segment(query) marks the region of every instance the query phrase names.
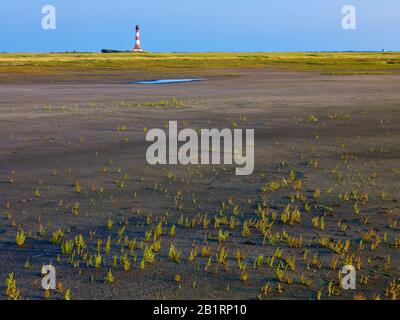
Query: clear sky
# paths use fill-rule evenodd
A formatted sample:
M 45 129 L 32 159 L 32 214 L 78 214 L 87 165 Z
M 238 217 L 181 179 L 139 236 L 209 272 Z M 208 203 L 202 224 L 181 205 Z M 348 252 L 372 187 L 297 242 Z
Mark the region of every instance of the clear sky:
M 384 50 L 400 51 L 400 0 L 195 0 L 50 0 L 1 0 L 0 13 L 0 51 L 16 52 L 83 51 L 98 51 L 104 48 L 127 50 L 133 48 L 135 23 L 141 24 L 142 46 L 149 51 L 317 51 L 344 50 Z M 343 5 L 354 5 L 357 11 L 356 30 L 344 30 L 341 25 Z M 41 23 L 43 16 L 41 12 L 43 5 L 53 5 L 56 9 L 56 30 L 43 30 Z

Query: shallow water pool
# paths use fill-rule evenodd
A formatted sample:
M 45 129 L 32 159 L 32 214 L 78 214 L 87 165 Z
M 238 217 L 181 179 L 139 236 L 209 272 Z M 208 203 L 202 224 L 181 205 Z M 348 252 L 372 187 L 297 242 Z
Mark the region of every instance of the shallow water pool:
M 180 83 L 191 82 L 200 81 L 204 81 L 207 79 L 159 79 L 157 80 L 150 80 L 134 82 L 130 82 L 130 84 L 167 84 Z

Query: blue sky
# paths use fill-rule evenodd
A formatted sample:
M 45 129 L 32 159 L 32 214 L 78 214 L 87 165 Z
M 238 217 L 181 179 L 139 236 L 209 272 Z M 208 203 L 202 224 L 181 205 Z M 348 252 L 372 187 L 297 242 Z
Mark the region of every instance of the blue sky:
M 385 50 L 400 51 L 400 0 L 195 0 L 112 0 L 1 0 L 0 15 L 0 51 L 16 52 L 83 51 L 98 51 L 104 48 L 127 50 L 133 48 L 135 23 L 141 24 L 142 34 L 142 46 L 149 51 L 313 51 L 340 50 Z M 357 10 L 357 29 L 345 31 L 341 28 L 342 6 L 352 4 Z M 43 30 L 41 26 L 42 15 L 41 9 L 46 4 L 54 5 L 57 11 L 57 30 Z

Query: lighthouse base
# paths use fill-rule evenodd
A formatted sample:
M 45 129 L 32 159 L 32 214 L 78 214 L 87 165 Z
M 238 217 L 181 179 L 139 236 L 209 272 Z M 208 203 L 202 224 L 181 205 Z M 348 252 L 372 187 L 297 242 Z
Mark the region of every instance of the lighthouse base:
M 135 48 L 131 51 L 136 52 L 144 52 L 144 50 L 143 49 L 139 49 Z

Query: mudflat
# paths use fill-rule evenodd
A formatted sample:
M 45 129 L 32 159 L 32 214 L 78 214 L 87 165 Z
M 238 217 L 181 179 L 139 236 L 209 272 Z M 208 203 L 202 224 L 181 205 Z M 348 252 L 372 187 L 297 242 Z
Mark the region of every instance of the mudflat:
M 400 286 L 399 186 L 400 168 L 400 74 L 325 75 L 315 71 L 280 71 L 269 68 L 222 70 L 199 82 L 158 85 L 134 85 L 127 75 L 107 74 L 80 81 L 3 81 L 0 85 L 0 239 L 1 299 L 7 299 L 5 279 L 12 272 L 22 299 L 40 299 L 44 297 L 40 273 L 42 265 L 53 264 L 57 273 L 57 290 L 51 291 L 49 297 L 56 299 L 141 299 L 349 299 L 397 298 Z M 178 165 L 150 166 L 146 161 L 146 131 L 152 128 L 165 128 L 170 120 L 177 120 L 179 128 L 250 128 L 255 130 L 255 170 L 251 176 L 236 176 L 231 165 Z M 358 273 L 356 290 L 342 290 L 340 283 L 340 269 L 345 265 L 353 265 Z

